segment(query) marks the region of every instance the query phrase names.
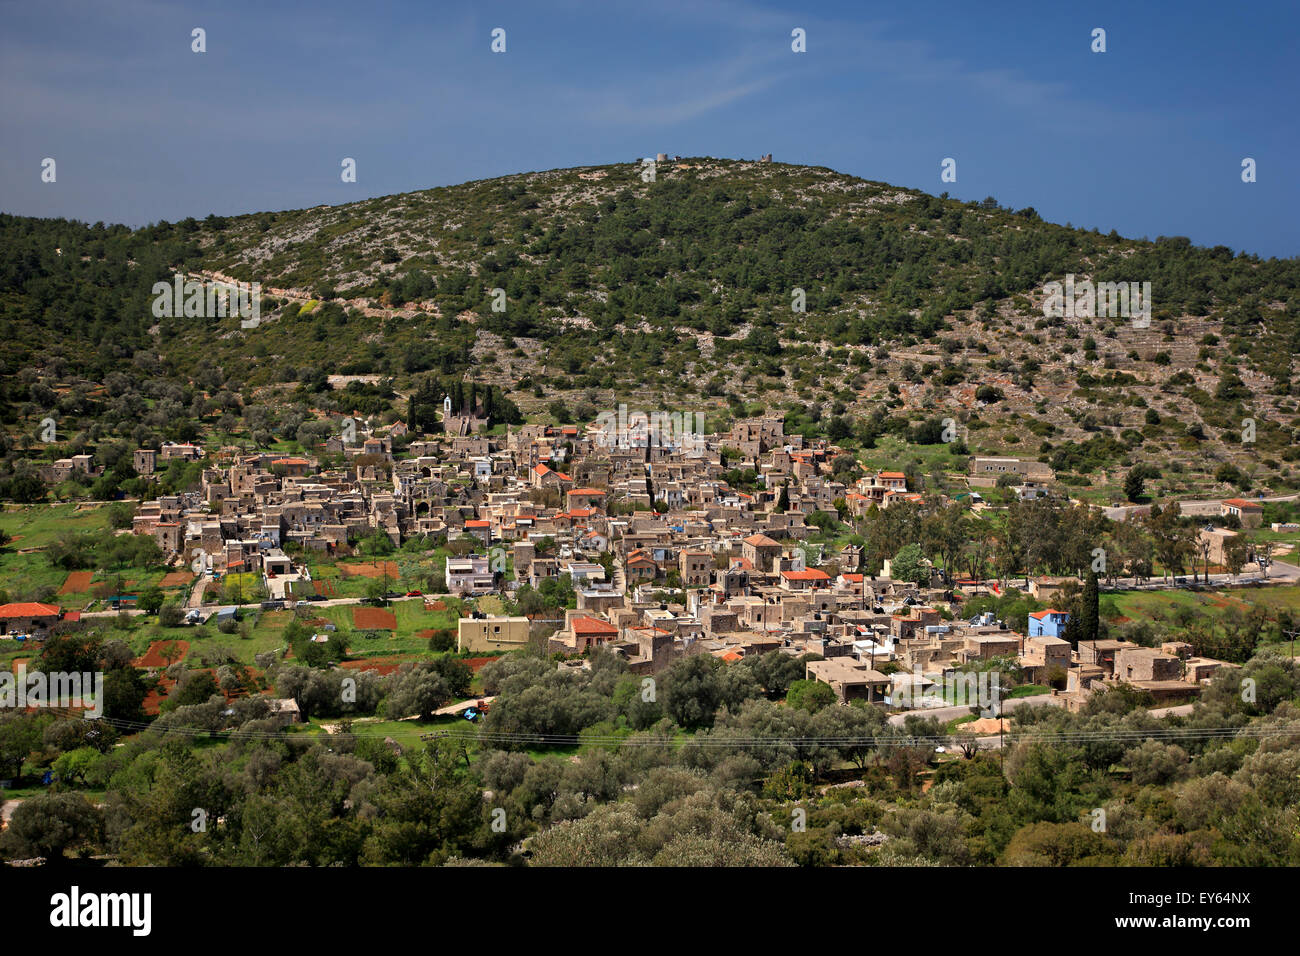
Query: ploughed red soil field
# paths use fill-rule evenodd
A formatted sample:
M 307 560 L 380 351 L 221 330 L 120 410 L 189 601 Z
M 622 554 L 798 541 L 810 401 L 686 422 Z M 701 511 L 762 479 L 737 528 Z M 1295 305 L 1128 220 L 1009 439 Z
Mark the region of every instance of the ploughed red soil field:
M 369 563 L 345 565 L 340 563 L 339 569 L 344 575 L 350 577 L 361 576 L 369 578 L 380 578 L 386 575 L 391 578 L 397 578 L 399 572 L 397 563 L 390 561 L 373 564 Z
M 395 613 L 377 608 L 354 607 L 353 612 L 354 625 L 362 629 L 382 629 L 395 630 L 397 626 Z
M 167 667 L 171 663 L 183 659 L 189 648 L 189 642 L 182 640 L 153 641 L 146 653 L 135 662 L 136 667 Z M 164 656 L 169 649 L 173 649 L 175 653 Z
M 69 573 L 58 593 L 62 594 L 87 592 L 93 578 L 94 571 L 77 571 Z
M 383 677 L 396 671 L 404 661 L 402 658 L 392 657 L 377 657 L 341 662 L 340 667 L 351 670 L 374 671 Z

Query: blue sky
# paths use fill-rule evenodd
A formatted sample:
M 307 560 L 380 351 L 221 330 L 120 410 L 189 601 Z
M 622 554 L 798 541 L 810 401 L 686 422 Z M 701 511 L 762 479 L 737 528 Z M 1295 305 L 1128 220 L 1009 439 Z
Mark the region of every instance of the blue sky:
M 658 152 L 752 158 L 771 151 L 777 161 L 815 165 L 936 193 L 1034 207 L 1047 219 L 1134 236 L 1187 235 L 1195 242 L 1274 256 L 1300 255 L 1296 54 L 1300 4 L 1137 3 L 867 2 L 808 4 L 703 0 L 553 2 L 191 2 L 0 2 L 0 211 L 130 224 L 334 203 L 523 171 L 634 160 Z M 357 160 L 357 183 L 339 181 L 343 157 Z M 1258 182 L 1241 182 L 1242 158 L 1257 160 Z M 191 53 L 192 28 L 206 29 L 207 53 Z M 939 181 L 944 157 L 957 160 L 957 182 Z M 39 180 L 44 157 L 57 161 L 57 183 Z M 1106 29 L 1107 52 L 1090 52 L 1093 28 Z M 790 32 L 806 29 L 807 53 L 792 53 Z M 506 53 L 489 50 L 494 27 L 506 29 Z

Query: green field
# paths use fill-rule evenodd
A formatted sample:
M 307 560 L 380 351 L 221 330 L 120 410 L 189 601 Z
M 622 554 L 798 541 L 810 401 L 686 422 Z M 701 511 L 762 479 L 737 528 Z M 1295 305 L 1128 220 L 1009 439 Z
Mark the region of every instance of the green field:
M 426 722 L 417 719 L 403 720 L 387 720 L 369 717 L 361 717 L 352 721 L 351 732 L 357 736 L 391 738 L 403 747 L 418 747 L 422 746 L 421 735 L 450 731 L 469 730 L 473 725 L 462 716 L 442 716 Z M 315 736 L 328 736 L 325 726 L 337 727 L 341 722 L 339 718 L 313 718 L 301 728 L 304 733 Z
M 46 588 L 60 589 L 68 573 L 65 569 L 50 567 L 43 550 L 26 553 L 30 549 L 44 549 L 61 534 L 68 532 L 100 531 L 108 527 L 107 511 L 105 507 L 89 505 L 81 506 L 69 503 L 53 505 L 9 506 L 0 513 L 0 527 L 11 539 L 0 552 L 0 588 L 8 593 L 11 600 L 33 597 L 38 590 Z M 87 604 L 91 596 L 88 592 L 60 596 L 62 606 L 79 608 Z
M 330 598 L 359 598 L 366 596 L 367 579 L 360 576 L 348 576 L 343 574 L 337 563 L 319 561 L 311 558 L 309 565 L 313 580 L 324 584 L 328 581 L 330 589 L 324 592 Z
M 390 591 L 404 593 L 409 590 L 428 590 L 420 574 L 421 569 L 443 569 L 447 557 L 453 554 L 448 548 L 439 548 L 429 551 L 411 552 L 399 551 L 380 557 L 353 556 L 339 559 L 315 554 L 306 558 L 314 580 L 331 583 L 333 590 L 328 597 L 365 597 L 372 578 L 356 574 L 343 574 L 345 567 L 373 566 L 382 561 L 389 561 L 398 566 L 398 573 L 388 578 L 387 584 Z
M 1264 609 L 1267 619 L 1276 622 L 1279 612 L 1300 615 L 1300 585 L 1242 589 L 1224 589 L 1200 591 L 1178 590 L 1147 592 L 1126 591 L 1104 594 L 1100 600 L 1101 617 L 1113 627 L 1131 622 L 1152 624 L 1175 634 L 1192 623 L 1217 622 L 1233 611 L 1246 615 L 1256 608 Z
M 199 651 L 204 648 L 228 648 L 240 663 L 252 666 L 254 655 L 260 651 L 273 649 L 280 643 L 275 640 L 242 639 L 239 633 L 222 634 L 213 626 L 182 626 L 171 628 L 159 626 L 153 617 L 131 617 L 129 625 L 110 629 L 105 635 L 105 640 L 123 640 L 138 657 L 144 655 L 152 642 L 181 640 L 189 642 L 191 649 L 185 660 L 199 667 Z M 14 658 L 32 658 L 40 653 L 41 642 L 0 640 L 0 669 L 10 669 Z
M 162 627 L 153 616 L 133 616 L 124 621 L 107 636 L 125 641 L 138 656 L 143 655 L 153 641 L 186 640 L 191 646 L 186 661 L 197 666 L 201 650 L 224 648 L 240 663 L 253 666 L 257 654 L 285 648 L 284 626 L 291 619 L 292 611 L 266 612 L 251 606 L 239 610 L 239 630 L 231 634 L 220 633 L 215 625 Z M 349 646 L 349 659 L 395 656 L 428 656 L 428 638 L 417 636 L 421 631 L 445 628 L 455 629 L 459 618 L 460 601 L 446 598 L 447 610 L 425 612 L 423 599 L 396 600 L 383 610 L 395 615 L 397 627 L 395 631 L 380 630 L 375 638 L 364 637 L 353 621 L 353 610 L 360 605 L 316 606 L 308 604 L 310 618 L 322 619 L 334 624 Z M 39 652 L 39 643 L 0 640 L 0 667 L 8 669 L 13 658 L 36 656 Z
M 918 462 L 923 473 L 927 475 L 936 472 L 964 472 L 965 457 L 952 455 L 949 444 L 925 445 L 912 444 L 890 435 L 877 438 L 876 447 L 861 451 L 858 456 L 864 467 L 870 471 L 889 470 L 901 470 L 905 462 L 910 459 Z
M 12 550 L 45 547 L 64 532 L 101 530 L 108 527 L 108 514 L 105 506 L 65 503 L 52 505 L 10 505 L 0 512 L 0 527 L 14 539 L 6 548 Z
M 10 506 L 0 513 L 0 527 L 12 538 L 0 552 L 0 589 L 7 593 L 9 600 L 45 600 L 70 610 L 106 610 L 104 603 L 95 601 L 93 592 L 102 585 L 111 584 L 115 591 L 120 580 L 123 593 L 134 593 L 159 582 L 166 572 L 165 568 L 134 566 L 108 569 L 96 568 L 90 585 L 78 591 L 58 594 L 69 574 L 68 569 L 51 566 L 44 550 L 60 536 L 69 533 L 99 532 L 109 528 L 107 507 L 103 505 L 63 503 L 54 505 Z
M 1176 590 L 1145 592 L 1124 591 L 1105 594 L 1100 598 L 1103 617 L 1123 616 L 1135 620 L 1158 620 L 1175 608 L 1184 607 L 1209 615 L 1220 615 L 1231 606 L 1244 611 L 1254 606 L 1260 606 L 1275 612 L 1279 609 L 1300 610 L 1300 586 L 1279 586 L 1245 589 L 1225 589 L 1198 591 Z
M 378 608 L 395 615 L 397 627 L 395 631 L 380 630 L 377 637 L 367 637 L 354 625 L 353 610 L 361 605 L 316 606 L 308 604 L 309 618 L 332 622 L 349 647 L 348 659 L 402 655 L 428 655 L 428 638 L 416 636 L 423 630 L 455 627 L 459 618 L 459 600 L 446 600 L 449 609 L 442 611 L 425 611 L 422 598 L 394 601 L 387 607 Z M 287 612 L 264 612 L 257 615 L 250 640 L 241 640 L 238 635 L 220 635 L 238 652 L 241 659 L 251 664 L 254 654 L 284 646 L 283 625 L 288 619 Z

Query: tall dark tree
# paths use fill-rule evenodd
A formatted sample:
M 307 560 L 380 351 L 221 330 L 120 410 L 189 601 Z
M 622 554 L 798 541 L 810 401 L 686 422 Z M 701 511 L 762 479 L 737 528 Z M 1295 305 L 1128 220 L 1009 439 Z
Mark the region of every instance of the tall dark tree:
M 1080 617 L 1079 626 L 1077 630 L 1078 640 L 1095 641 L 1100 637 L 1099 594 L 1097 577 L 1095 571 L 1089 570 L 1085 582 L 1080 601 Z
M 1132 502 L 1139 501 L 1143 493 L 1146 476 L 1145 465 L 1135 465 L 1127 474 L 1124 481 L 1124 491 L 1126 499 Z
M 441 431 L 442 427 L 438 414 L 442 405 L 443 396 L 434 380 L 426 378 L 422 380 L 409 399 L 408 418 L 410 427 L 419 432 L 431 433 Z

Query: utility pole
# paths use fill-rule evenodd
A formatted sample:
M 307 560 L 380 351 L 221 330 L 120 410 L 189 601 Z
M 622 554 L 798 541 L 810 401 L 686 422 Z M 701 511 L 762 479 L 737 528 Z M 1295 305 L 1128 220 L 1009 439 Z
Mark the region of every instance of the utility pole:
M 1003 740 L 1003 729 L 1004 725 L 1001 707 L 999 704 L 999 713 L 998 717 L 999 723 L 999 761 L 1000 769 L 1004 770 L 1004 760 L 1005 750 Z

